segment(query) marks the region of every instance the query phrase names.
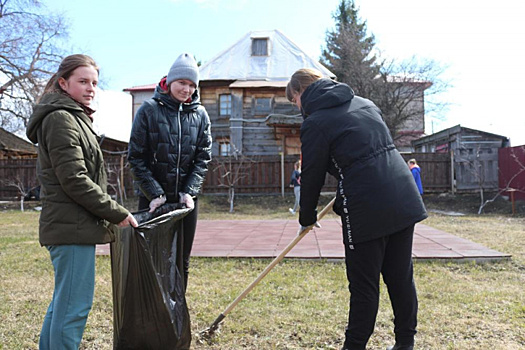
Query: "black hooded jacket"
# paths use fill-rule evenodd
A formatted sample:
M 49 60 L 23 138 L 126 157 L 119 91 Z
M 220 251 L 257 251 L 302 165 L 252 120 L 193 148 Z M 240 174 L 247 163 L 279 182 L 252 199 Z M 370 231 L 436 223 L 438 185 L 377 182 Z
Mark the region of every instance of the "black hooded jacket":
M 426 218 L 427 214 L 420 195 L 407 165 L 395 147 L 388 129 L 382 118 L 380 110 L 369 100 L 356 96 L 348 85 L 336 82 L 329 79 L 321 79 L 308 87 L 302 94 L 301 99 L 304 121 L 301 128 L 302 171 L 301 176 L 300 225 L 307 226 L 314 224 L 317 218 L 316 208 L 327 171 L 338 179 L 337 201 L 334 210 L 343 217 L 343 224 L 351 244 L 363 242 L 391 234 Z
M 179 202 L 178 193 L 183 192 L 194 196 L 199 193 L 207 171 L 207 166 L 211 159 L 211 146 L 212 142 L 210 120 L 205 108 L 201 105 L 197 90 L 193 95 L 190 103 L 180 103 L 165 93 L 166 87 L 163 79 L 156 89 L 153 97 L 145 101 L 136 113 L 132 128 L 129 146 L 128 159 L 133 177 L 141 192 L 149 201 L 164 194 L 169 202 Z

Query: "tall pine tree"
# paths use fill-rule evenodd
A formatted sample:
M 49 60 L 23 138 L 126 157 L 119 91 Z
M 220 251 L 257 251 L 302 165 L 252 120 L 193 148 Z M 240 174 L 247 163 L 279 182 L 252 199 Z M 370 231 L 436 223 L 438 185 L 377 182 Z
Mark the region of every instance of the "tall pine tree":
M 336 75 L 338 81 L 346 83 L 352 87 L 357 94 L 364 97 L 371 98 L 375 89 L 372 85 L 380 72 L 380 66 L 377 62 L 377 58 L 374 53 L 375 43 L 375 39 L 373 35 L 368 35 L 367 30 L 366 21 L 361 21 L 354 3 L 352 0 L 342 0 L 339 5 L 333 17 L 335 21 L 335 29 L 327 32 L 326 41 L 326 47 L 322 53 L 321 62 Z
M 430 59 L 421 61 L 414 57 L 400 62 L 393 60 L 386 61 L 379 58 L 376 53 L 375 46 L 375 37 L 367 32 L 366 21 L 360 19 L 358 11 L 353 0 L 341 0 L 334 14 L 335 28 L 327 32 L 326 39 L 326 46 L 323 50 L 320 61 L 336 75 L 338 81 L 348 84 L 357 95 L 370 99 L 381 109 L 385 121 L 397 145 L 410 149 L 410 140 L 421 136 L 424 132 L 424 121 L 425 107 L 429 107 L 426 111 L 438 112 L 446 108 L 447 103 L 435 102 L 429 104 L 429 99 L 423 100 L 429 96 L 434 97 L 445 90 L 449 85 L 438 78 L 443 72 L 443 68 Z

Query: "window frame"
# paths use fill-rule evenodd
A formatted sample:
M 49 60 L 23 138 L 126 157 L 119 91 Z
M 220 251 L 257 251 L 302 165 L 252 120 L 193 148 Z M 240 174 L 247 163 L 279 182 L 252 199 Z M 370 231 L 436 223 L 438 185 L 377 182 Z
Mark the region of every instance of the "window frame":
M 272 97 L 261 97 L 253 96 L 253 100 L 252 113 L 255 116 L 261 116 L 271 114 L 273 110 L 273 104 L 274 98 Z M 267 106 L 257 107 L 262 105 L 259 103 L 259 100 L 267 100 L 268 104 Z
M 218 111 L 219 116 L 231 116 L 232 112 L 232 94 L 228 93 L 229 94 L 219 94 L 218 103 L 219 101 Z M 223 105 L 222 97 L 229 97 L 229 100 L 228 100 L 224 102 L 228 105 L 224 108 Z M 223 109 L 224 110 L 230 113 L 223 113 Z
M 262 37 L 258 38 L 252 38 L 251 53 L 252 56 L 260 57 L 269 56 L 269 38 L 265 37 Z

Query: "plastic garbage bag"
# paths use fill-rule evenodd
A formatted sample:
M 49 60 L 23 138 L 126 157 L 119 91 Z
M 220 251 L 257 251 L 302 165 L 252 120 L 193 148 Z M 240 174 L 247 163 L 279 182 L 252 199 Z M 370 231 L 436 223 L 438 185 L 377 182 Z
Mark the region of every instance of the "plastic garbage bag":
M 128 227 L 118 229 L 115 242 L 111 243 L 111 259 L 114 313 L 114 349 L 150 349 L 161 350 L 190 348 L 191 338 L 190 318 L 185 298 L 182 250 L 182 219 L 193 209 L 181 209 L 179 204 L 166 204 L 152 213 L 145 211 L 133 214 L 140 225 L 136 228 Z

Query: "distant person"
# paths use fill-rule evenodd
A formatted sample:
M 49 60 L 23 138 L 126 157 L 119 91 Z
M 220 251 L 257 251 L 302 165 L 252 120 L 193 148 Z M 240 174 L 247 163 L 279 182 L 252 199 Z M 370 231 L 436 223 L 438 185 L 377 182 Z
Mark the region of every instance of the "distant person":
M 294 188 L 295 203 L 293 208 L 289 208 L 289 212 L 293 215 L 295 215 L 300 203 L 300 187 L 301 163 L 299 159 L 294 165 L 294 169 L 292 172 L 290 183 L 290 186 Z
M 103 155 L 92 127 L 93 111 L 90 107 L 95 96 L 98 82 L 99 69 L 93 59 L 84 55 L 72 55 L 63 59 L 57 71 L 48 82 L 41 100 L 35 107 L 27 128 L 27 136 L 34 143 L 38 143 L 37 173 L 41 188 L 42 211 L 40 216 L 39 241 L 49 251 L 55 274 L 53 297 L 45 316 L 40 336 L 39 350 L 78 349 L 93 301 L 95 278 L 95 245 L 114 241 L 114 224 L 137 227 L 136 219 L 105 192 L 107 186 Z
M 302 157 L 301 172 L 301 189 L 299 222 L 303 230 L 316 223 L 318 202 L 327 171 L 338 180 L 334 211 L 341 216 L 346 267 L 350 293 L 350 309 L 343 350 L 364 350 L 374 329 L 379 303 L 380 274 L 387 287 L 395 317 L 394 321 L 395 345 L 387 349 L 412 350 L 416 331 L 418 303 L 413 275 L 412 248 L 414 225 L 427 217 L 426 210 L 405 162 L 395 147 L 389 131 L 381 116 L 381 111 L 369 100 L 356 96 L 348 85 L 323 78 L 320 72 L 310 69 L 300 69 L 293 74 L 286 88 L 286 97 L 298 107 L 304 118 L 300 132 Z
M 197 196 L 200 192 L 211 158 L 211 148 L 212 142 L 210 120 L 206 110 L 201 104 L 197 88 L 199 83 L 199 69 L 193 55 L 184 52 L 175 61 L 169 70 L 167 75 L 161 79 L 155 90 L 153 97 L 145 101 L 137 111 L 132 127 L 128 155 L 132 175 L 140 190 L 138 209 L 147 209 L 151 212 L 165 203 L 182 203 L 193 210 L 183 218 L 183 246 L 184 286 L 187 287 L 190 256 L 196 230 L 198 211 Z
M 421 171 L 415 159 L 410 159 L 407 163 L 409 167 L 414 179 L 418 189 L 420 195 L 423 195 L 423 189 L 421 179 L 421 174 L 420 176 Z

